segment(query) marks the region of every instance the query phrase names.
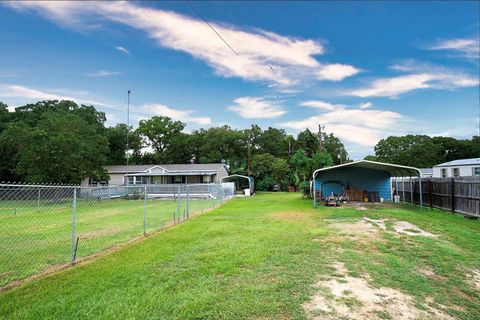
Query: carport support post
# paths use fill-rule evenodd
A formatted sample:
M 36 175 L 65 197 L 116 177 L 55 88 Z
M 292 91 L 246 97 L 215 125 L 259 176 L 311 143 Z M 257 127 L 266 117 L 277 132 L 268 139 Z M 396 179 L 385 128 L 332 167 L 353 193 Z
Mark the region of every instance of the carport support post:
M 180 223 L 180 208 L 181 204 L 180 203 L 181 199 L 180 190 L 180 184 L 178 187 L 178 193 L 177 210 L 177 215 L 178 223 Z
M 314 208 L 318 207 L 317 206 L 316 201 L 316 191 L 315 176 L 313 178 L 313 192 Z
M 403 202 L 405 205 L 406 200 L 405 202 L 405 187 L 404 178 L 402 175 L 402 194 Z
M 422 179 L 420 174 L 419 176 L 419 189 L 420 203 L 420 207 L 422 211 L 423 209 L 423 201 L 422 184 Z
M 144 213 L 143 222 L 144 236 L 146 236 L 146 230 L 147 208 L 147 186 L 145 186 L 144 189 Z
M 411 204 L 413 207 L 413 185 L 412 176 L 409 177 L 410 185 L 410 192 Z
M 71 240 L 71 263 L 74 264 L 75 260 L 75 239 L 76 233 L 75 235 L 76 229 L 76 217 L 77 197 L 77 188 L 74 188 L 73 198 L 72 211 L 72 221 Z
M 398 198 L 398 177 L 395 177 L 395 194 Z M 396 199 L 394 199 L 394 202 L 396 202 Z

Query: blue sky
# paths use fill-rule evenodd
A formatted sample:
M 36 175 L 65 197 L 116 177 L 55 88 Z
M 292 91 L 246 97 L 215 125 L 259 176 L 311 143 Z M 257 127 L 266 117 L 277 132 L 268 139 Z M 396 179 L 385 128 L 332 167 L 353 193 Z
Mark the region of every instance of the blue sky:
M 293 135 L 308 127 L 314 131 L 320 123 L 343 140 L 351 157 L 357 159 L 371 153 L 378 140 L 390 135 L 417 134 L 442 135 L 465 138 L 479 133 L 479 2 L 380 2 L 238 2 L 216 1 L 191 3 L 215 30 L 205 24 L 187 2 L 4 2 L 0 4 L 0 99 L 12 107 L 45 99 L 71 99 L 83 104 L 92 104 L 107 114 L 109 125 L 126 121 L 126 91 L 131 89 L 131 119 L 134 126 L 142 119 L 157 115 L 164 115 L 187 122 L 187 130 L 227 124 L 235 128 L 245 128 L 255 123 L 263 127 L 281 127 Z M 230 45 L 232 50 L 216 35 L 215 31 Z

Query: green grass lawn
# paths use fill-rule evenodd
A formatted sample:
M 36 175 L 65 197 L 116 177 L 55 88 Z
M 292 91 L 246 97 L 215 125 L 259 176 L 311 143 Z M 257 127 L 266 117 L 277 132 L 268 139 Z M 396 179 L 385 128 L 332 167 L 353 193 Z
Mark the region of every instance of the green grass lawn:
M 302 306 L 319 290 L 314 287 L 319 280 L 334 277 L 336 270 L 331 266 L 341 261 L 354 277 L 368 276 L 368 283 L 373 287 L 389 287 L 411 296 L 415 305 L 419 307 L 427 302 L 435 306 L 441 306 L 451 317 L 463 319 L 480 319 L 480 292 L 465 274 L 480 267 L 480 222 L 435 210 L 420 210 L 407 207 L 382 207 L 359 211 L 354 208 L 339 209 L 322 207 L 313 210 L 311 201 L 301 199 L 298 194 L 277 193 L 234 199 L 217 209 L 158 234 L 85 264 L 81 264 L 16 288 L 0 293 L 0 318 L 15 319 L 246 319 L 305 319 L 307 314 Z M 392 219 L 386 223 L 388 230 L 380 231 L 376 238 L 359 235 L 355 237 L 344 235 L 335 226 L 339 224 L 353 224 L 364 217 L 375 219 Z M 392 220 L 408 221 L 426 231 L 436 234 L 438 238 L 397 235 L 390 231 Z M 424 275 L 421 271 L 426 268 L 434 272 L 435 276 Z M 389 318 L 388 312 L 378 312 L 378 318 Z M 347 301 L 352 309 L 358 304 L 354 301 Z
M 0 287 L 16 280 L 20 280 L 38 273 L 50 268 L 70 262 L 72 253 L 72 204 L 71 200 L 54 203 L 45 200 L 39 204 L 35 201 L 0 201 L 0 251 L 2 255 L 0 262 Z M 115 199 L 111 200 L 79 199 L 77 203 L 75 238 L 79 238 L 77 250 L 77 258 L 83 258 L 134 238 L 143 235 L 144 207 L 144 200 L 133 200 Z M 178 202 L 171 200 L 147 200 L 147 234 L 159 230 L 172 223 L 178 208 Z M 192 215 L 218 204 L 219 200 L 204 199 L 189 201 L 189 211 Z M 186 201 L 181 199 L 180 204 L 181 219 L 185 219 Z

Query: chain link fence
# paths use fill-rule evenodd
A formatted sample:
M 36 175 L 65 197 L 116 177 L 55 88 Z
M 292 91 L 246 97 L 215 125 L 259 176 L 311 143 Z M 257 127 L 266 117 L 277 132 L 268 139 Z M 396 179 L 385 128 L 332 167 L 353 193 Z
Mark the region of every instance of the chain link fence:
M 233 182 L 222 184 L 158 185 L 79 186 L 49 185 L 0 184 L 0 288 L 29 277 L 58 268 L 101 252 L 139 237 L 148 235 L 188 219 L 193 216 L 218 206 L 233 195 L 234 189 Z

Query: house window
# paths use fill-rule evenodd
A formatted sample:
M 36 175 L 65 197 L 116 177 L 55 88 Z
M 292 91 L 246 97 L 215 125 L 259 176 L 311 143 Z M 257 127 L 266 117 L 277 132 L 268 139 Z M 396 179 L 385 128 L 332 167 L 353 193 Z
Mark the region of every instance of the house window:
M 174 181 L 175 185 L 176 184 L 182 183 L 183 179 L 182 178 L 184 177 L 180 176 L 175 176 Z
M 460 168 L 452 168 L 452 176 L 454 177 L 458 177 L 460 176 L 459 169 Z
M 447 170 L 446 168 L 442 168 L 441 171 L 441 176 L 442 178 L 446 178 L 447 176 Z
M 209 175 L 205 175 L 207 176 L 203 176 L 203 183 L 211 183 L 211 176 Z
M 130 185 L 134 184 L 134 178 L 136 177 L 132 176 L 128 176 L 127 179 L 127 184 Z
M 473 172 L 471 173 L 475 176 L 480 176 L 480 167 L 473 167 L 472 170 Z

